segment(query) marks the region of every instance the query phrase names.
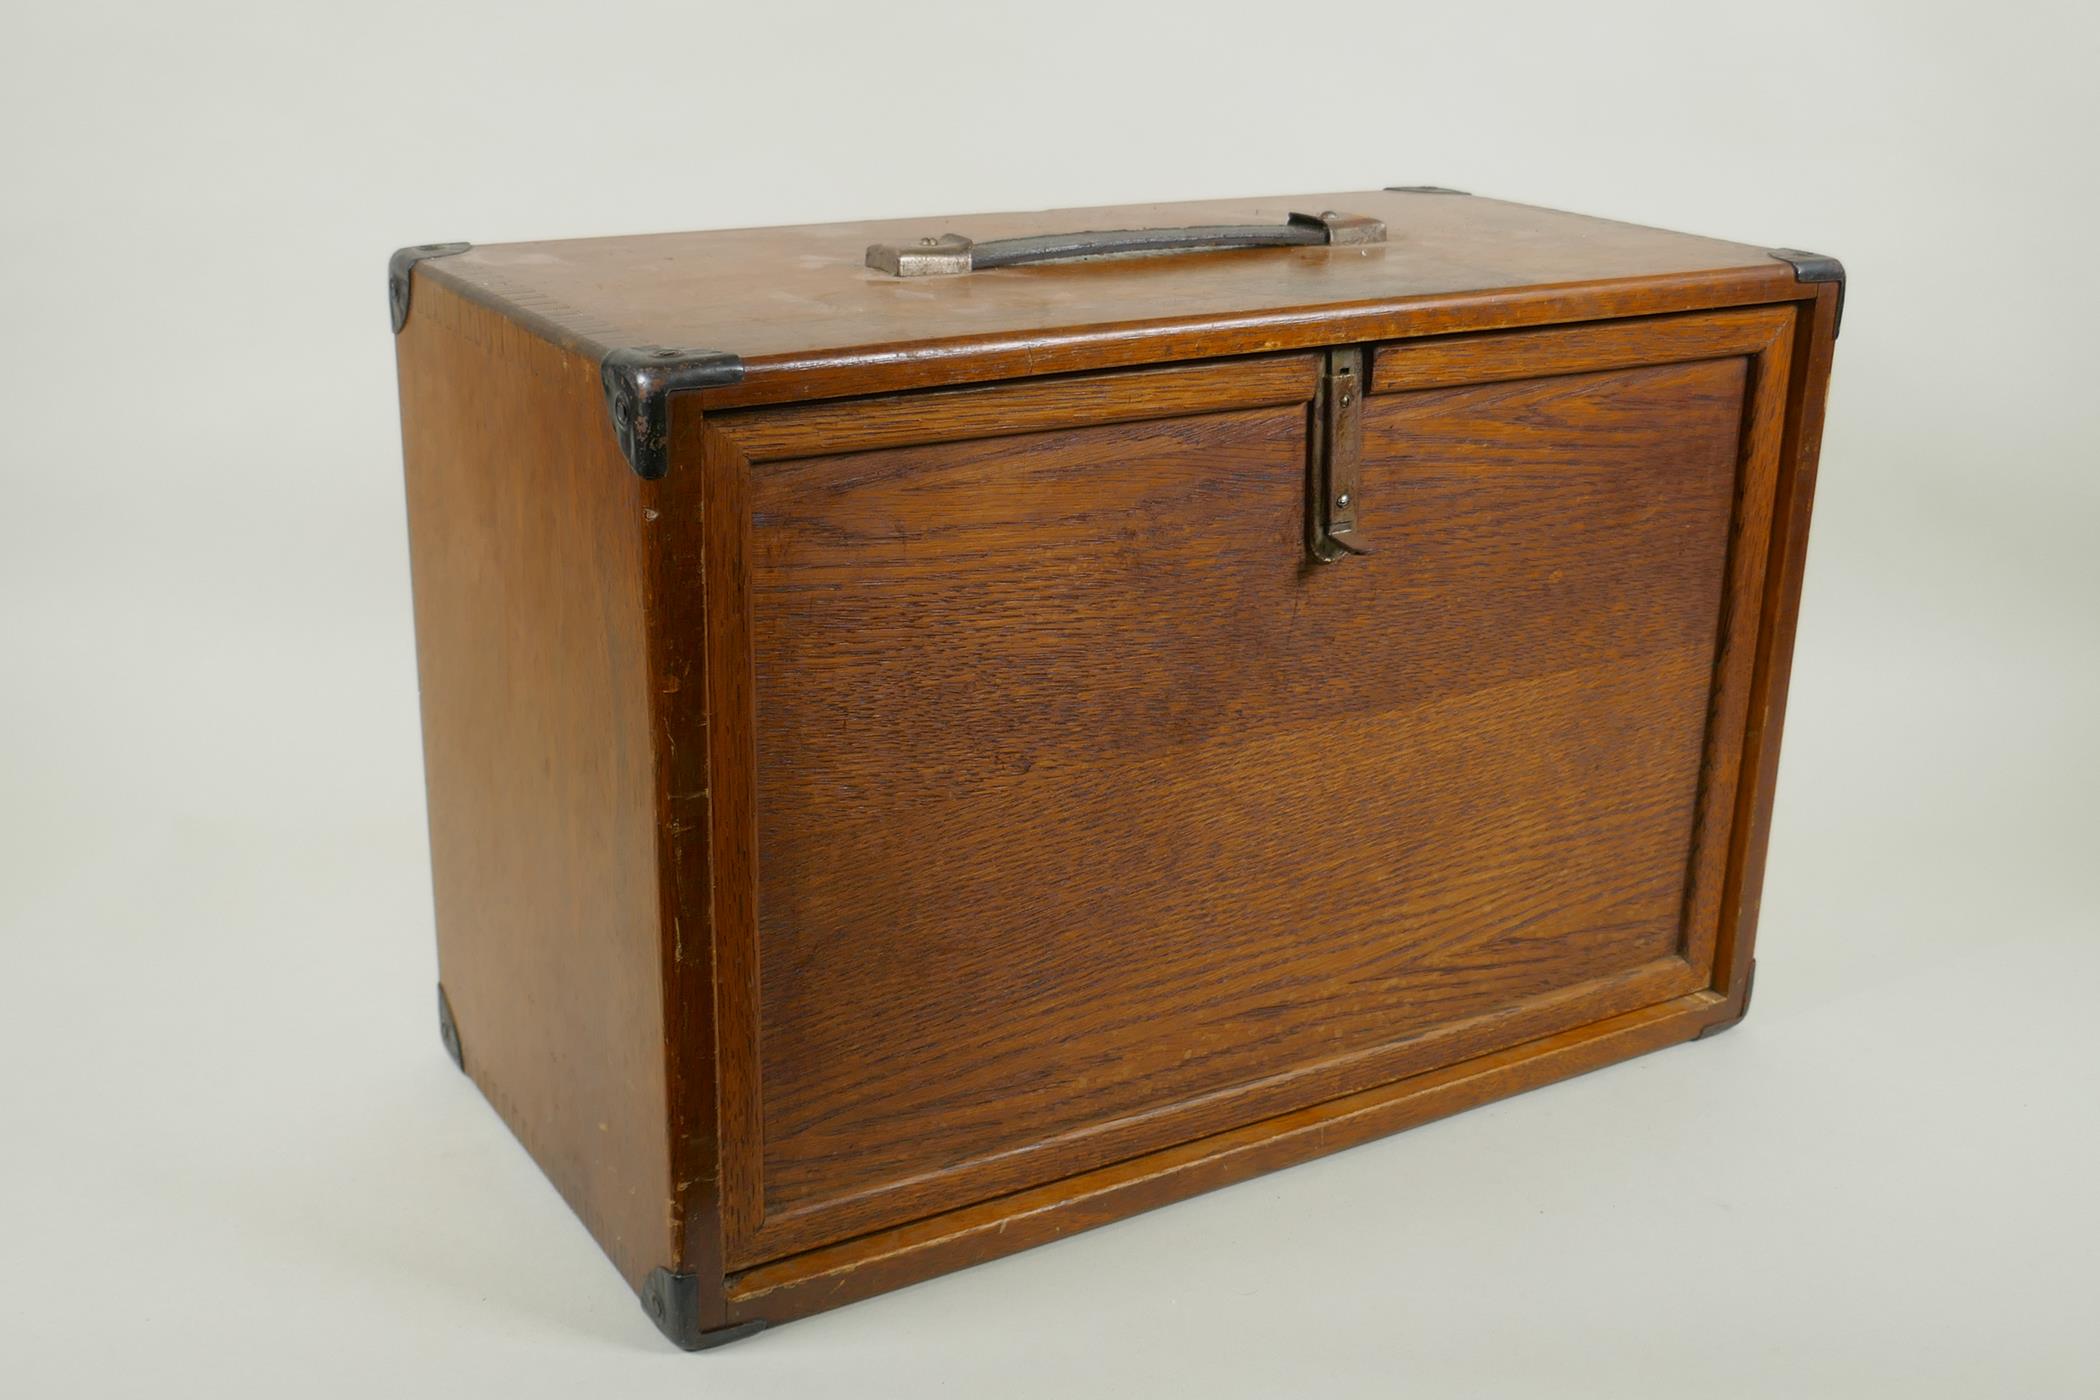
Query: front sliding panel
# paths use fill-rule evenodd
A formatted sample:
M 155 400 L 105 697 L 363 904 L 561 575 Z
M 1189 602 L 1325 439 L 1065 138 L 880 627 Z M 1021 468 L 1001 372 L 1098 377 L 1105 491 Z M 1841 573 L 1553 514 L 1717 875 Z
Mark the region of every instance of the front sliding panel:
M 747 466 L 756 763 L 757 1160 L 725 1165 L 736 1267 L 1018 1189 L 1645 1006 L 1709 984 L 1719 870 L 1732 791 L 1728 666 L 1757 594 L 1773 444 L 1748 429 L 1783 374 L 1782 313 L 1760 312 L 1708 354 L 1690 323 L 1503 336 L 1412 379 L 1383 360 L 1366 410 L 1360 527 L 1375 553 L 1321 566 L 1303 558 L 1306 404 L 1234 391 L 1231 367 L 1208 369 L 1210 393 L 1162 400 L 1135 374 L 1064 383 L 1100 417 L 1165 416 L 960 439 L 941 414 L 990 425 L 1024 385 L 891 400 L 868 413 L 870 450 L 835 452 L 838 408 L 767 412 L 748 435 L 782 457 Z

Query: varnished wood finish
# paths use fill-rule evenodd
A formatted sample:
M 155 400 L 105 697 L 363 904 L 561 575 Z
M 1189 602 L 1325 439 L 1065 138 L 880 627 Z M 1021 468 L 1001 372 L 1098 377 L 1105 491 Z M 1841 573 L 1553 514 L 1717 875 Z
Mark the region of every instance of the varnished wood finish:
M 1664 367 L 1391 396 L 1367 413 L 1364 524 L 1387 549 L 1342 569 L 1307 568 L 1299 556 L 1304 414 L 1240 412 L 1221 394 L 1213 416 L 780 462 L 751 474 L 758 737 L 760 1041 L 731 1074 L 760 1083 L 762 1160 L 748 1164 L 730 1261 L 741 1264 L 1070 1172 L 1690 990 L 1708 980 L 1716 892 L 1687 877 L 1738 479 L 1768 496 L 1777 441 L 1743 442 L 1748 353 L 1768 352 L 1789 311 L 1744 313 L 1720 335 L 1711 324 L 1634 323 L 1574 349 Z M 1144 403 L 1150 381 L 1118 375 L 1071 389 L 1112 423 Z M 1566 333 L 1540 332 L 1475 349 L 1529 365 Z M 946 396 L 968 422 L 1003 423 L 1000 390 Z M 789 420 L 765 414 L 768 451 L 789 451 Z M 926 439 L 969 438 L 930 418 Z M 835 414 L 806 436 L 828 443 Z
M 397 345 L 440 974 L 463 1040 L 465 1069 L 634 1285 L 675 1248 L 670 1220 L 665 1038 L 659 960 L 657 804 L 648 682 L 642 493 L 605 430 L 595 365 L 437 286 L 424 286 Z
M 717 909 L 718 894 L 731 910 L 747 888 L 732 876 L 750 853 L 716 834 L 715 823 L 731 818 L 740 791 L 731 772 L 713 780 L 722 759 L 714 717 L 732 707 L 707 659 L 709 605 L 742 596 L 736 554 L 707 540 L 704 526 L 718 518 L 706 502 L 707 483 L 726 479 L 722 471 L 705 467 L 695 431 L 698 419 L 674 418 L 680 458 L 703 468 L 639 483 L 639 523 L 645 544 L 652 744 L 656 755 L 659 959 L 663 978 L 668 1140 L 668 1211 L 672 1224 L 672 1247 L 658 1265 L 713 1280 L 725 1270 L 717 1145 L 724 1125 L 738 1109 L 716 1076 L 714 1046 L 725 1022 L 732 1036 L 742 1034 L 738 999 L 718 992 L 737 983 L 736 945 L 719 957 L 714 932 L 734 917 Z M 698 1326 L 705 1331 L 727 1326 L 723 1297 L 712 1287 L 700 1290 Z M 718 864 L 733 874 L 727 882 L 715 879 Z
M 1739 788 L 1723 897 L 1728 914 L 1717 953 L 1716 988 L 1727 995 L 1737 1017 L 1746 1009 L 1785 708 L 1794 645 L 1826 401 L 1842 290 L 1826 284 L 1796 325 L 1780 453 L 1780 473 L 1770 524 L 1769 562 L 1754 651 L 1752 680 L 1740 767 L 1755 779 Z
M 417 274 L 489 302 L 559 342 L 587 349 L 646 345 L 727 351 L 745 361 L 744 381 L 700 394 L 707 407 L 723 407 L 1318 346 L 1325 344 L 1808 297 L 1788 266 L 1753 247 L 1480 197 L 1357 190 L 1353 192 L 482 246 L 420 265 Z M 1383 218 L 1391 231 L 1387 244 L 1151 256 L 985 271 L 949 278 L 894 278 L 861 265 L 866 245 L 952 231 L 980 240 L 1092 228 L 1279 222 L 1291 211 L 1334 208 Z
M 1629 319 L 1536 332 L 1431 337 L 1379 347 L 1373 357 L 1372 392 L 1467 386 L 1770 353 L 1794 325 L 1791 308 L 1762 308 L 1663 318 Z
M 1313 1159 L 1419 1124 L 1692 1038 L 1716 1022 L 1722 998 L 1702 991 L 1563 1033 L 1100 1169 L 1080 1176 L 744 1271 L 728 1280 L 728 1316 L 736 1321 L 788 1321 L 972 1264 L 986 1261 L 1273 1170 Z
M 1540 326 L 1576 320 L 1633 317 L 1806 299 L 1810 294 L 1782 264 L 1718 274 L 1689 274 L 1607 283 L 1525 287 L 1489 295 L 1456 292 L 1347 306 L 1296 308 L 1215 318 L 1193 325 L 1157 321 L 1100 324 L 1056 331 L 860 349 L 844 354 L 812 354 L 791 361 L 747 361 L 745 377 L 736 384 L 694 391 L 699 404 L 709 410 L 1143 365 L 1165 361 L 1301 350 L 1333 344 Z
M 1773 494 L 1783 460 L 1782 441 L 1796 314 L 1787 309 L 1762 309 L 1487 336 L 1440 338 L 1385 347 L 1374 357 L 1374 391 L 1504 383 L 1521 377 L 1572 376 L 1584 370 L 1741 359 L 1749 379 L 1731 526 L 1733 539 L 1714 664 L 1693 866 L 1688 891 L 1683 950 L 1694 966 L 1709 967 L 1716 942 L 1730 936 L 1733 920 L 1724 910 L 1744 735 L 1753 715 L 1748 693 L 1761 633 Z M 1476 454 L 1470 429 L 1454 455 L 1463 460 L 1493 460 Z M 1507 415 L 1512 427 L 1532 420 L 1521 407 Z M 1409 425 L 1401 424 L 1400 441 L 1408 443 Z M 1549 394 L 1557 380 L 1543 378 Z
M 1372 194 L 924 222 L 978 236 L 1360 206 L 1394 225 L 1387 248 L 1218 254 L 1020 269 L 943 283 L 892 282 L 858 268 L 860 246 L 920 222 L 483 249 L 420 263 L 400 357 L 442 964 L 473 1074 L 634 1284 L 656 1266 L 697 1277 L 700 1330 L 794 1318 L 1733 1023 L 1744 1006 L 1838 289 L 1801 283 L 1755 249 L 1456 196 Z M 1359 524 L 1373 555 L 1313 566 L 1300 541 L 1318 348 L 1368 345 Z M 596 384 L 595 349 L 652 342 L 744 355 L 745 380 L 675 396 L 667 477 L 638 482 L 616 453 Z
M 1051 376 L 998 387 L 934 391 L 738 413 L 733 418 L 734 450 L 750 463 L 871 451 L 882 448 L 987 439 L 1059 429 L 1166 418 L 1221 409 L 1305 404 L 1311 399 L 1319 369 L 1318 356 L 1300 354 L 1195 363 L 1103 376 Z

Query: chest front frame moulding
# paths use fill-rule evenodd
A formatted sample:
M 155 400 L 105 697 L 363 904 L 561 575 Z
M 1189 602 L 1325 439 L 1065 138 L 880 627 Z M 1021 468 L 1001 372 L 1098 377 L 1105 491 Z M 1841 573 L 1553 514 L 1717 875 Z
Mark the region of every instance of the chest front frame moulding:
M 1750 956 L 1776 770 L 1778 742 L 1807 527 L 1822 395 L 1803 392 L 1821 383 L 1835 321 L 1835 297 L 1819 295 L 1796 327 L 1769 567 L 1741 762 L 1753 780 L 1742 786 L 1721 896 L 1724 906 L 1711 989 L 1515 1050 L 1414 1078 L 1044 1186 L 728 1275 L 716 1326 L 738 1328 L 787 1319 L 1018 1249 L 1576 1073 L 1646 1050 L 1729 1027 L 1746 1011 L 1754 969 Z M 678 438 L 702 470 L 672 477 L 705 492 L 712 483 L 736 480 L 730 441 L 706 431 L 704 408 L 674 413 Z M 734 591 L 744 567 L 739 539 L 717 538 L 706 586 Z M 716 1193 L 694 1215 L 711 1258 L 722 1246 L 722 1201 Z M 753 1004 L 756 969 L 733 959 L 716 963 L 720 980 L 752 989 L 733 999 L 741 1010 Z M 714 1111 L 721 1117 L 754 1113 L 753 1086 L 740 1084 Z M 707 498 L 696 513 L 703 521 L 740 519 L 736 500 Z M 721 707 L 749 707 L 752 696 L 725 690 L 711 696 Z M 718 895 L 716 919 L 748 919 L 743 907 L 723 908 Z M 719 1157 L 701 1172 L 712 1188 L 721 1185 Z M 1496 328 L 1553 321 L 1497 319 Z M 756 1027 L 739 1023 L 729 1033 L 754 1035 Z M 688 507 L 669 503 L 667 513 L 691 515 Z M 717 998 L 718 984 L 690 993 Z M 695 722 L 665 715 L 667 726 Z

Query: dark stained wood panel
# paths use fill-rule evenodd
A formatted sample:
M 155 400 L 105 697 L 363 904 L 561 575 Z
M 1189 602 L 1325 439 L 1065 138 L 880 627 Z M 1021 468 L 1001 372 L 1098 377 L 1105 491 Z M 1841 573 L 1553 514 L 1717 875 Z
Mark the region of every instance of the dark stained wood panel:
M 1367 407 L 1364 528 L 1380 552 L 1325 568 L 1301 562 L 1304 409 L 1232 407 L 1176 418 L 779 461 L 748 467 L 755 699 L 762 1223 L 731 1242 L 742 1264 L 1118 1159 L 1692 991 L 1707 973 L 1677 959 L 1748 381 L 1742 357 L 1380 396 Z

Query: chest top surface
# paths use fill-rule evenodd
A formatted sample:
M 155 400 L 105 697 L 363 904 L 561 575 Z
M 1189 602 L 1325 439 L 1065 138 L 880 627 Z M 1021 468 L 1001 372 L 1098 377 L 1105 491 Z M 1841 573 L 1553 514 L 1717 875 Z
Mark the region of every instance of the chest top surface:
M 1381 190 L 472 246 L 417 269 L 471 296 L 502 306 L 557 341 L 584 349 L 655 346 L 723 352 L 751 364 L 990 338 L 1020 338 L 1085 327 L 1204 323 L 1283 312 L 1750 271 L 1791 281 L 1790 269 L 1762 248 L 1451 192 Z M 1338 211 L 1384 222 L 1384 242 L 1128 256 L 978 270 L 955 276 L 899 277 L 864 265 L 870 244 L 913 244 L 948 233 L 983 241 L 1093 230 L 1280 224 L 1294 212 Z

